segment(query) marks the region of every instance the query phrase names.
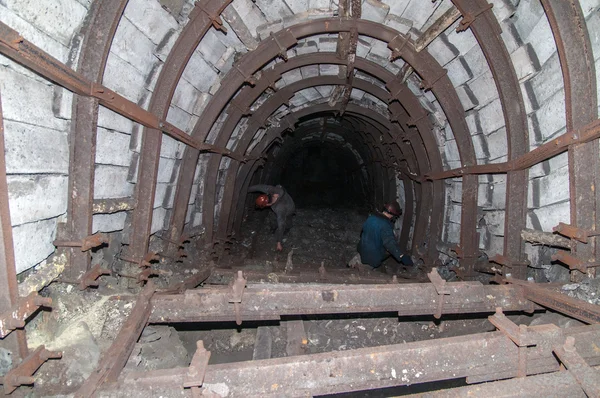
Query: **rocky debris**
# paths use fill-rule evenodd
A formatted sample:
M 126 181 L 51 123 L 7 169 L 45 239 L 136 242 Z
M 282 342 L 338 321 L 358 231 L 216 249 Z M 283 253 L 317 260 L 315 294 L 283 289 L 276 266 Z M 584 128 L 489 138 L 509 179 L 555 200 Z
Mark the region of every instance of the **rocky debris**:
M 145 371 L 188 366 L 191 358 L 174 328 L 168 326 L 158 325 L 153 325 L 145 328 L 128 361 L 123 372 L 132 371 Z
M 582 282 L 578 283 L 571 283 L 563 285 L 561 290 L 569 296 L 585 301 L 592 304 L 600 305 L 600 278 L 593 279 L 585 278 Z
M 557 326 L 562 328 L 566 328 L 585 325 L 583 323 L 577 320 L 555 312 L 548 310 L 547 312 L 540 314 L 536 314 L 533 320 L 531 320 L 530 325 L 531 326 L 541 325 L 546 324 L 553 324 Z
M 1 347 L 0 348 L 0 377 L 5 375 L 12 367 L 12 356 L 11 352 Z

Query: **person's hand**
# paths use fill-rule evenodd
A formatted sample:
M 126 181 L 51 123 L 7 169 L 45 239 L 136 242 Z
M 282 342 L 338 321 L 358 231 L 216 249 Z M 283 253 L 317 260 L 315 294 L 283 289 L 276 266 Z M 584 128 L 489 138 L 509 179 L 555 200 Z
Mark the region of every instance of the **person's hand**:
M 412 266 L 414 266 L 414 264 L 410 255 L 406 254 L 401 257 L 401 261 L 403 265 Z
M 283 251 L 283 248 L 281 243 L 279 242 L 277 242 L 277 246 L 276 250 L 280 252 Z

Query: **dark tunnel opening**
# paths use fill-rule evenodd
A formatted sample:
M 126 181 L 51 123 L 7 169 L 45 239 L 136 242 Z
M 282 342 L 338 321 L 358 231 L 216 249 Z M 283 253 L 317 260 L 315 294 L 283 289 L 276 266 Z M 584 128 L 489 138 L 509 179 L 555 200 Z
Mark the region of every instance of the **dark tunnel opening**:
M 297 206 L 301 208 L 310 207 L 317 208 L 362 207 L 366 205 L 367 201 L 365 194 L 361 189 L 358 174 L 361 168 L 356 159 L 350 154 L 348 150 L 332 144 L 319 142 L 313 142 L 301 148 L 292 154 L 287 160 L 281 171 L 281 183 L 293 197 Z

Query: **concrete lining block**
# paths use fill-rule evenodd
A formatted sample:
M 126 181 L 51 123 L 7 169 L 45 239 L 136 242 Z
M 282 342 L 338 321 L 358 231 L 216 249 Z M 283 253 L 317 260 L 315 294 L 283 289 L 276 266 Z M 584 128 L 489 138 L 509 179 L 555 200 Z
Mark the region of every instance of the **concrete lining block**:
M 127 182 L 128 168 L 126 167 L 103 165 L 96 165 L 94 183 L 94 199 L 114 198 L 127 197 L 132 196 L 134 185 Z
M 555 135 L 556 133 L 565 128 L 566 124 L 565 105 L 565 98 L 564 89 L 557 92 L 536 111 L 536 116 L 542 141 L 545 141 Z
M 533 212 L 537 217 L 541 225 L 542 231 L 551 232 L 553 227 L 559 224 L 559 222 L 570 223 L 570 209 L 569 202 L 563 202 L 547 206 L 538 209 L 534 209 Z
M 64 176 L 49 175 L 16 175 L 12 176 L 7 176 L 9 203 L 12 226 L 55 217 L 56 217 L 66 212 L 67 204 L 68 177 Z
M 199 44 L 197 49 L 203 56 L 205 61 L 210 62 L 214 67 L 219 60 L 225 52 L 227 48 L 219 39 L 213 27 L 206 32 L 206 33 Z
M 527 39 L 526 42 L 530 43 L 536 55 L 540 65 L 542 65 L 557 51 L 552 31 L 547 19 L 545 17 L 540 19 Z
M 153 210 L 152 223 L 151 228 L 151 232 L 149 233 L 153 234 L 164 229 L 165 227 L 165 223 L 167 211 L 163 208 L 162 207 L 158 207 Z
M 92 229 L 93 233 L 102 232 L 106 233 L 111 232 L 119 231 L 124 229 L 126 219 L 127 215 L 127 212 L 119 212 L 111 214 L 97 214 L 93 215 L 93 220 Z
M 497 21 L 502 21 L 512 16 L 516 11 L 516 7 L 508 0 L 492 0 L 489 2 L 493 4 L 492 10 L 496 17 Z
M 503 127 L 495 131 L 488 135 L 487 140 L 487 144 L 489 155 L 489 159 L 492 161 L 508 155 L 508 149 L 506 128 Z
M 132 153 L 129 149 L 129 145 L 131 137 L 129 135 L 120 133 L 102 128 L 98 128 L 97 134 L 96 151 L 96 164 L 106 164 L 126 167 L 130 165 Z
M 386 4 L 378 0 L 365 0 L 362 6 L 361 18 L 367 20 L 373 21 L 378 23 L 382 23 L 384 21 L 390 10 L 390 7 Z
M 600 59 L 600 11 L 596 11 L 587 19 L 586 23 L 591 44 L 592 51 L 594 60 Z M 597 0 L 590 0 L 592 1 L 597 3 Z M 583 3 L 582 6 L 583 9 Z
M 195 51 L 187 64 L 182 76 L 185 79 L 197 89 L 201 92 L 208 92 L 211 87 L 217 79 L 217 72 L 203 59 L 202 54 L 197 51 Z
M 98 125 L 107 129 L 118 131 L 122 133 L 131 134 L 132 130 L 133 130 L 134 122 L 127 118 L 109 109 L 99 105 L 98 118 Z
M 13 237 L 15 256 L 16 273 L 20 273 L 34 266 L 42 261 L 55 251 L 55 246 L 51 243 L 54 241 L 57 219 L 52 217 L 52 219 L 44 220 L 32 223 L 23 224 L 13 228 Z
M 192 115 L 175 106 L 170 106 L 168 114 L 166 120 L 170 123 L 184 131 L 188 128 L 191 117 Z
M 505 211 L 484 211 L 484 219 L 486 223 L 489 232 L 494 235 L 499 236 L 504 236 L 504 229 Z
M 265 16 L 268 20 L 272 21 L 293 15 L 292 11 L 287 5 L 284 1 L 278 0 L 254 0 L 255 3 Z
M 569 201 L 569 179 L 568 166 L 554 171 L 548 175 L 537 179 L 539 182 L 539 206 L 541 207 L 564 201 Z
M 454 46 L 459 53 L 463 55 L 468 53 L 473 47 L 477 45 L 477 41 L 470 29 L 460 32 L 456 32 L 456 28 L 458 25 L 460 20 L 459 18 L 447 31 L 447 39 L 450 44 Z
M 63 62 L 67 62 L 69 57 L 69 50 L 68 46 L 63 44 L 54 38 L 50 37 L 42 31 L 9 9 L 0 2 L 0 14 L 2 17 L 2 22 L 18 32 L 22 37 L 31 42 L 55 58 Z M 9 63 L 13 63 L 12 68 L 23 74 L 41 81 L 47 80 L 26 68 L 10 61 L 5 56 L 0 56 L 0 65 L 9 65 Z
M 439 36 L 432 42 L 427 46 L 426 50 L 443 66 L 458 56 L 458 51 L 452 46 L 451 48 L 445 40 L 445 35 Z
M 3 5 L 40 30 L 44 32 L 49 36 L 56 39 L 64 45 L 68 47 L 73 37 L 78 31 L 87 13 L 86 8 L 79 3 L 73 0 L 56 0 L 48 2 L 41 2 L 37 0 L 3 0 Z
M 190 83 L 184 79 L 180 79 L 175 90 L 171 104 L 176 106 L 188 113 L 192 114 L 198 98 L 201 93 Z
M 104 85 L 120 94 L 126 98 L 136 103 L 141 103 L 148 95 L 148 91 L 144 88 L 146 87 L 145 78 L 140 72 L 130 64 L 124 61 L 118 56 L 111 52 L 108 57 L 103 80 Z
M 164 158 L 160 158 L 159 162 L 159 166 L 157 180 L 158 183 L 170 183 L 173 175 L 173 172 L 176 166 L 176 161 L 173 159 Z
M 427 1 L 425 2 L 421 0 L 411 0 L 404 10 L 400 17 L 402 17 L 413 21 L 413 27 L 419 30 L 423 30 L 423 27 L 428 19 L 430 18 L 436 9 L 439 5 L 438 2 L 435 3 Z M 391 6 L 389 11 L 393 13 Z
M 118 56 L 122 60 L 131 65 L 141 73 L 145 79 L 149 74 L 153 67 L 153 65 L 160 61 L 153 54 L 155 47 L 154 43 L 126 18 L 122 18 L 115 33 L 111 48 L 111 53 Z
M 4 120 L 5 134 L 5 154 L 7 174 L 28 173 L 62 173 L 67 174 L 69 169 L 69 157 L 68 132 L 49 129 L 42 127 Z
M 52 108 L 54 100 L 54 91 L 52 85 L 44 84 L 36 80 L 27 77 L 7 67 L 0 66 L 0 92 L 2 96 L 2 104 L 3 116 L 5 120 L 19 121 L 28 124 L 46 127 L 57 130 L 67 131 L 69 123 L 63 119 L 55 118 Z
M 522 39 L 526 39 L 531 35 L 539 21 L 545 18 L 544 10 L 539 0 L 521 0 L 517 6 L 516 11 L 511 19 L 519 35 Z
M 455 140 L 449 140 L 445 142 L 444 147 L 444 153 L 448 161 L 459 161 L 460 157 L 457 145 Z
M 459 56 L 447 64 L 445 68 L 448 72 L 448 76 L 454 87 L 459 86 L 470 80 L 473 76 L 469 66 L 463 58 Z
M 537 75 L 530 79 L 530 85 L 525 87 L 530 91 L 534 98 L 537 107 L 535 109 L 544 103 L 556 93 L 564 87 L 563 76 L 558 53 L 554 53 L 547 61 Z
M 403 34 L 408 34 L 412 26 L 412 21 L 400 17 L 396 14 L 389 13 L 385 19 L 384 24 L 389 27 L 394 29 Z M 399 2 L 394 2 L 397 3 Z
M 464 61 L 466 62 L 470 70 L 473 77 L 476 77 L 490 71 L 489 66 L 486 59 L 484 54 L 479 46 L 475 46 L 470 50 L 467 53 L 464 57 Z
M 124 11 L 124 15 L 142 32 L 156 45 L 162 42 L 164 38 L 168 35 L 171 30 L 178 30 L 179 26 L 176 20 L 167 10 L 163 9 L 158 1 L 138 0 L 129 0 L 127 6 Z
M 487 135 L 503 127 L 505 123 L 502 108 L 500 101 L 497 99 L 479 110 L 479 117 L 480 123 L 483 133 Z
M 468 86 L 478 102 L 479 106 L 484 106 L 493 100 L 498 98 L 498 94 L 493 77 L 491 72 L 486 72 L 478 77 L 473 79 L 467 83 Z
M 540 68 L 540 66 L 534 51 L 530 44 L 520 47 L 510 55 L 518 78 L 520 82 L 529 78 L 538 72 Z
M 470 110 L 474 108 L 478 105 L 477 99 L 470 89 L 467 85 L 462 85 L 456 88 L 457 93 L 462 105 L 465 112 Z

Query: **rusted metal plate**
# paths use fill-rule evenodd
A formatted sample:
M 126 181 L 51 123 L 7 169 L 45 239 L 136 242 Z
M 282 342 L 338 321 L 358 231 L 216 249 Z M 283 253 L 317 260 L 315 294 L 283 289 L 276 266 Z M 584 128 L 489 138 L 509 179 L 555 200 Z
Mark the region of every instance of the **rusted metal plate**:
M 440 299 L 432 284 L 342 285 L 329 284 L 315 285 L 293 284 L 261 284 L 248 285 L 244 292 L 244 299 L 240 306 L 241 320 L 277 319 L 282 315 L 325 314 L 373 312 L 396 312 L 401 315 L 420 315 L 435 314 Z M 153 309 L 150 322 L 157 323 L 215 321 L 236 320 L 236 314 L 230 302 L 229 289 L 219 288 L 206 288 L 197 290 L 191 290 L 182 295 L 172 295 L 156 296 L 153 300 Z M 531 303 L 522 297 L 519 287 L 510 285 L 494 286 L 484 286 L 477 282 L 454 282 L 445 284 L 448 294 L 443 296 L 443 314 L 470 313 L 490 313 L 501 307 L 508 311 L 519 311 L 531 308 Z
M 587 398 L 587 396 L 581 388 L 576 379 L 568 372 L 556 372 L 552 373 L 511 379 L 457 388 L 432 391 L 425 393 L 406 395 L 405 398 L 461 398 L 465 397 L 482 398 L 496 397 L 500 396 L 504 398 L 524 398 L 557 397 Z
M 203 0 L 195 3 L 195 7 L 190 16 L 190 20 L 187 24 L 171 50 L 158 78 L 150 103 L 149 110 L 154 114 L 166 119 L 170 103 L 180 78 L 192 54 L 207 31 L 218 16 L 232 0 L 221 0 L 215 1 Z M 130 255 L 137 259 L 147 253 L 150 234 L 162 139 L 161 131 L 147 127 L 144 129 L 139 164 L 139 173 L 136 186 L 136 208 L 133 213 L 130 244 Z M 179 211 L 183 211 L 184 219 L 189 197 L 189 192 L 185 199 L 185 203 Z M 193 153 L 197 153 L 196 149 L 189 149 Z
M 597 105 L 595 63 L 587 26 L 580 4 L 575 0 L 541 0 L 555 39 L 562 70 L 565 92 L 566 121 L 568 130 L 578 129 L 597 119 Z M 597 170 L 600 166 L 598 140 L 586 144 L 569 148 L 569 171 L 571 224 L 581 229 L 600 230 L 600 222 L 595 215 L 599 204 L 596 188 L 600 182 Z M 586 261 L 595 259 L 600 252 L 595 241 L 588 244 L 576 243 L 573 252 Z M 572 276 L 578 280 L 585 276 L 576 270 Z M 590 277 L 595 277 L 595 268 L 590 268 L 587 273 Z
M 229 397 L 246 396 L 293 396 L 330 394 L 406 385 L 475 376 L 482 374 L 506 374 L 508 378 L 516 376 L 518 361 L 518 347 L 499 331 L 472 335 L 345 351 L 208 366 L 203 387 L 209 391 L 226 388 Z M 182 392 L 181 383 L 187 371 L 187 367 L 158 371 L 132 373 L 103 393 L 108 394 L 112 391 L 160 391 L 164 394 Z M 532 357 L 527 367 L 529 374 L 558 371 L 559 366 L 549 346 L 536 357 Z M 578 344 L 590 344 L 600 337 L 600 331 L 580 328 L 574 336 Z M 589 364 L 599 360 L 599 354 L 590 349 L 580 354 Z
M 10 311 L 18 303 L 19 295 L 16 274 L 15 258 L 10 214 L 6 173 L 4 123 L 2 109 L 2 98 L 0 94 L 0 314 Z M 27 356 L 28 352 L 24 329 L 14 333 L 0 341 L 0 346 L 11 352 L 16 361 Z

